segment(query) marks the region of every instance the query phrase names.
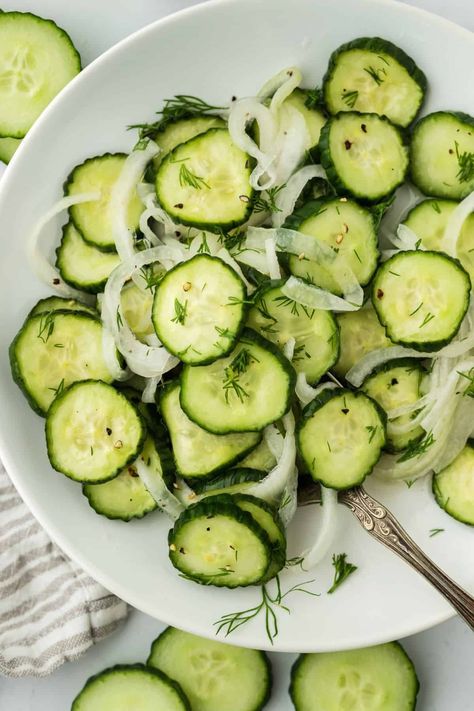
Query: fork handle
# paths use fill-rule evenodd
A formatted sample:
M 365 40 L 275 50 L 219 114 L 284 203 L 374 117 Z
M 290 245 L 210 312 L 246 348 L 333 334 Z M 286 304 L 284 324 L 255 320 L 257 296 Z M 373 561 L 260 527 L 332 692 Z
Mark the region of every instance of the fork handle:
M 427 557 L 388 510 L 379 502 L 368 494 L 363 487 L 359 486 L 339 493 L 339 501 L 347 506 L 356 516 L 360 523 L 367 532 L 402 558 L 435 587 L 445 598 L 470 627 L 474 631 L 474 598 L 458 585 Z

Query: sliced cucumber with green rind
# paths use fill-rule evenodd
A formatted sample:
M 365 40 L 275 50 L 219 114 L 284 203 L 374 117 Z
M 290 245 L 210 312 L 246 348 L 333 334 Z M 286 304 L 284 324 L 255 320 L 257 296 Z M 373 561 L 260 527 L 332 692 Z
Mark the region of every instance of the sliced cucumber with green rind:
M 404 181 L 408 167 L 408 153 L 404 137 L 400 130 L 385 117 L 380 117 L 375 114 L 352 112 L 342 112 L 328 120 L 322 130 L 320 142 L 321 162 L 326 171 L 328 180 L 339 194 L 346 195 L 372 203 L 379 202 L 392 193 Z
M 48 411 L 46 421 L 46 439 L 48 455 L 53 468 L 74 480 L 84 483 L 102 483 L 114 478 L 137 457 L 143 448 L 146 432 L 144 423 L 137 409 L 124 395 L 110 385 L 98 380 L 85 380 L 72 385 L 57 396 Z
M 189 703 L 180 686 L 161 671 L 139 664 L 133 665 L 119 665 L 109 668 L 90 678 L 72 703 L 71 711 L 137 711 L 192 711 Z
M 272 679 L 270 662 L 264 652 L 234 646 L 211 639 L 205 639 L 169 626 L 152 644 L 147 664 L 161 670 L 180 684 L 190 701 L 193 711 L 260 711 L 270 698 Z
M 410 156 L 411 180 L 424 194 L 441 198 L 462 199 L 474 191 L 474 117 L 460 112 L 439 111 L 424 117 L 414 127 L 411 143 Z
M 0 161 L 6 164 L 8 164 L 21 143 L 22 139 L 10 138 L 0 138 Z
M 180 404 L 180 386 L 178 381 L 167 386 L 161 393 L 160 402 L 160 409 L 164 420 L 170 434 L 176 468 L 180 475 L 195 482 L 212 478 L 223 469 L 226 469 L 238 462 L 260 442 L 261 434 L 257 432 L 245 432 L 223 435 L 211 434 L 190 420 L 183 411 Z
M 54 311 L 83 311 L 97 317 L 98 313 L 96 309 L 75 299 L 70 299 L 57 296 L 51 296 L 40 300 L 37 303 L 30 311 L 27 318 L 41 314 Z
M 251 167 L 250 157 L 233 144 L 227 129 L 217 129 L 210 130 L 178 146 L 165 157 L 158 169 L 156 179 L 156 192 L 160 204 L 172 218 L 178 222 L 207 230 L 229 229 L 244 223 L 251 214 L 253 192 L 249 182 Z
M 10 347 L 10 362 L 13 379 L 21 389 L 34 410 L 40 414 L 45 414 L 54 398 L 72 383 L 80 380 L 97 379 L 112 383 L 113 377 L 108 369 L 103 356 L 102 335 L 102 325 L 98 317 L 82 311 L 60 311 L 49 311 L 28 317 Z
M 156 132 L 154 140 L 161 150 L 157 157 L 153 161 L 155 166 L 158 167 L 162 160 L 167 155 L 179 145 L 188 141 L 200 134 L 204 133 L 213 128 L 225 128 L 226 124 L 224 120 L 217 116 L 191 116 L 167 123 L 164 128 Z
M 322 241 L 336 253 L 334 266 L 338 265 L 338 261 L 341 257 L 350 268 L 361 285 L 368 284 L 377 267 L 379 256 L 377 233 L 374 217 L 371 211 L 352 200 L 337 197 L 311 201 L 300 208 L 286 221 L 285 226 Z M 289 268 L 292 274 L 305 279 L 326 290 L 342 295 L 341 287 L 323 266 L 307 258 L 289 255 Z
M 187 261 L 179 264 L 166 273 L 155 290 L 152 314 L 153 323 L 158 338 L 168 351 L 180 358 L 182 362 L 190 364 L 206 364 L 228 354 L 233 349 L 244 322 L 245 314 L 246 288 L 244 283 L 237 273 L 221 259 L 205 254 L 200 254 Z
M 241 466 L 226 470 L 209 480 L 200 481 L 193 481 L 193 490 L 198 494 L 203 496 L 223 494 L 245 493 L 247 489 L 257 482 L 262 480 L 266 476 L 267 472 L 263 470 L 259 470 Z
M 323 81 L 323 92 L 326 105 L 331 114 L 352 110 L 386 116 L 395 124 L 406 127 L 414 120 L 422 105 L 427 85 L 426 77 L 411 58 L 401 49 L 389 41 L 376 37 L 361 37 L 342 45 L 332 53 L 327 71 Z
M 295 346 L 292 363 L 296 371 L 304 373 L 309 383 L 315 383 L 334 365 L 339 355 L 339 333 L 336 320 L 331 312 L 307 308 L 284 296 L 281 290 L 284 280 L 267 282 L 253 297 L 254 305 L 248 314 L 248 325 L 266 338 L 282 348 L 290 338 L 295 338 Z
M 404 219 L 403 223 L 413 231 L 421 241 L 423 248 L 427 250 L 442 251 L 441 247 L 445 229 L 450 218 L 459 203 L 453 200 L 439 199 L 428 199 L 422 201 L 413 208 Z M 461 229 L 457 243 L 457 255 L 462 265 L 469 275 L 474 284 L 474 213 L 467 217 Z
M 12 12 L 1 12 L 0 17 L 0 74 L 2 78 L 0 86 L 0 137 L 23 138 L 34 122 L 59 91 L 81 71 L 81 59 L 68 34 L 51 20 L 42 18 L 30 13 Z
M 446 467 L 433 475 L 432 488 L 435 499 L 439 506 L 449 515 L 462 523 L 474 526 L 474 440 L 469 440 L 467 445 L 455 459 Z
M 71 221 L 63 229 L 63 233 L 60 245 L 56 251 L 56 265 L 64 281 L 75 288 L 86 292 L 95 294 L 103 291 L 108 278 L 113 270 L 120 264 L 120 258 L 116 252 L 104 252 L 86 243 Z
M 300 453 L 313 479 L 330 488 L 337 489 L 346 489 L 360 484 L 372 470 L 379 458 L 382 450 L 386 443 L 386 415 L 380 406 L 364 393 L 340 388 L 323 390 L 316 398 L 305 407 L 297 433 L 297 440 Z
M 300 655 L 292 668 L 291 674 L 290 695 L 296 711 L 339 711 L 353 709 L 366 711 L 414 711 L 419 688 L 419 684 L 413 663 L 398 642 L 389 643 L 366 648 L 339 652 L 304 654 Z
M 148 337 L 155 334 L 152 319 L 153 295 L 153 289 L 140 289 L 133 281 L 129 281 L 125 285 L 121 293 L 121 305 L 122 313 L 130 328 L 139 340 L 146 343 Z
M 380 323 L 374 309 L 370 305 L 356 311 L 336 315 L 340 334 L 340 356 L 333 369 L 338 376 L 343 377 L 363 356 L 372 351 L 391 346 L 392 342 L 387 338 L 384 327 Z
M 86 242 L 92 246 L 105 251 L 115 251 L 115 241 L 110 216 L 108 210 L 110 199 L 111 190 L 118 179 L 123 168 L 127 155 L 123 153 L 108 153 L 90 158 L 74 168 L 66 180 L 64 187 L 65 195 L 73 196 L 77 194 L 99 191 L 101 195 L 100 199 L 75 205 L 69 208 L 70 217 L 74 225 Z M 127 211 L 127 226 L 131 232 L 137 232 L 140 216 L 144 208 L 136 190 L 130 199 Z
M 292 366 L 275 345 L 264 339 L 251 329 L 245 328 L 235 349 L 230 355 L 205 366 L 184 366 L 181 376 L 181 387 L 180 398 L 181 406 L 188 417 L 206 430 L 218 434 L 237 432 L 259 431 L 279 419 L 288 411 L 296 382 L 296 375 Z
M 304 149 L 313 153 L 317 149 L 319 142 L 321 130 L 327 119 L 327 117 L 323 112 L 320 107 L 316 108 L 310 104 L 310 97 L 307 90 L 296 88 L 285 100 L 282 105 L 282 108 L 290 106 L 298 111 L 304 119 L 308 135 L 308 139 Z
M 402 358 L 389 361 L 378 367 L 364 380 L 361 389 L 381 406 L 386 413 L 400 407 L 416 403 L 422 395 L 421 387 L 426 371 L 418 360 L 410 358 Z M 416 426 L 406 433 L 399 433 L 391 432 L 391 422 L 396 425 L 408 425 L 415 414 L 416 410 L 413 415 L 402 415 L 387 423 L 387 442 L 386 449 L 393 452 L 401 451 L 422 438 L 425 432 L 421 426 Z
M 239 467 L 246 468 L 267 472 L 271 470 L 275 465 L 277 461 L 265 438 L 263 438 L 260 444 L 259 444 L 239 463 Z
M 458 331 L 469 305 L 471 284 L 469 276 L 458 261 L 442 253 L 426 251 L 403 251 L 384 262 L 375 275 L 372 286 L 372 302 L 379 319 L 392 342 L 423 351 L 435 351 L 451 341 Z
M 190 506 L 180 515 L 168 537 L 170 561 L 184 576 L 201 584 L 232 588 L 257 584 L 264 578 L 272 559 L 272 546 L 267 534 L 256 522 L 252 515 L 232 503 L 219 501 L 213 496 Z

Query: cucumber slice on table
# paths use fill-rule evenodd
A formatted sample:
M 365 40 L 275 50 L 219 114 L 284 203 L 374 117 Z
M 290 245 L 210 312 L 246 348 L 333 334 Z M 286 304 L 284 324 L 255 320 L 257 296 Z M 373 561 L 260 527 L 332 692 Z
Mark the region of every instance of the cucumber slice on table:
M 158 169 L 156 177 L 156 191 L 159 202 L 171 217 L 181 223 L 213 231 L 235 227 L 246 221 L 252 210 L 252 200 L 253 192 L 249 182 L 251 164 L 249 156 L 233 144 L 227 129 L 216 129 L 209 130 L 178 146 L 164 158 Z
M 262 435 L 258 432 L 244 432 L 221 435 L 208 432 L 190 420 L 183 411 L 180 404 L 180 386 L 178 381 L 167 386 L 162 392 L 160 399 L 160 409 L 170 435 L 176 468 L 180 475 L 195 482 L 213 477 L 220 471 L 231 466 L 240 460 L 260 442 Z
M 416 403 L 422 395 L 421 387 L 426 371 L 417 359 L 402 358 L 390 361 L 375 369 L 363 382 L 361 389 L 372 398 L 387 412 L 403 406 Z M 392 432 L 392 425 L 408 425 L 413 416 L 408 415 L 402 415 L 387 423 L 387 443 L 386 447 L 389 451 L 396 452 L 403 450 L 423 437 L 425 433 L 421 426 L 416 426 L 405 433 Z
M 289 362 L 274 345 L 260 336 L 253 330 L 246 328 L 233 352 L 228 356 L 205 366 L 185 366 L 181 375 L 181 387 L 180 398 L 181 406 L 188 417 L 205 429 L 216 434 L 223 434 L 231 432 L 258 431 L 279 419 L 288 411 L 296 380 L 295 371 Z
M 379 256 L 377 233 L 374 217 L 371 212 L 354 201 L 344 198 L 331 198 L 311 201 L 299 209 L 286 221 L 285 226 L 299 231 L 311 237 L 317 238 L 336 252 L 334 267 L 343 259 L 351 269 L 361 285 L 367 285 L 376 270 Z M 342 290 L 332 275 L 319 263 L 304 257 L 289 255 L 289 268 L 292 274 L 305 279 L 327 290 L 342 296 Z
M 408 153 L 401 131 L 385 117 L 380 117 L 375 114 L 352 112 L 342 112 L 328 120 L 322 130 L 320 144 L 321 162 L 326 171 L 328 179 L 338 193 L 373 203 L 380 201 L 389 195 L 404 181 L 408 167 Z
M 292 363 L 296 371 L 304 373 L 309 383 L 316 383 L 325 372 L 333 366 L 339 355 L 339 331 L 333 314 L 329 311 L 307 308 L 284 296 L 281 290 L 284 280 L 267 283 L 254 297 L 254 305 L 249 312 L 248 325 L 281 348 L 291 338 L 295 338 L 295 347 Z
M 56 265 L 64 281 L 77 289 L 94 294 L 103 291 L 107 280 L 114 268 L 120 264 L 120 258 L 116 252 L 103 252 L 84 241 L 81 235 L 71 221 L 63 228 L 63 233 L 60 245 L 56 251 Z
M 139 664 L 134 665 L 117 665 L 105 670 L 90 678 L 72 703 L 71 711 L 192 711 L 189 703 L 180 686 L 161 671 Z
M 1 12 L 0 17 L 0 73 L 2 80 L 0 87 L 0 137 L 23 138 L 36 119 L 59 91 L 81 71 L 81 59 L 68 34 L 51 20 L 44 19 L 30 13 L 12 12 Z
M 407 654 L 397 641 L 367 648 L 340 652 L 305 654 L 301 654 L 293 666 L 291 674 L 290 695 L 296 711 L 340 711 L 344 710 L 377 711 L 414 711 L 419 685 L 414 666 Z
M 272 560 L 272 545 L 267 533 L 255 520 L 252 515 L 227 500 L 223 501 L 218 497 L 210 497 L 190 506 L 180 515 L 168 537 L 170 561 L 184 576 L 204 585 L 212 585 L 231 588 L 256 584 L 264 579 Z
M 101 484 L 84 484 L 82 489 L 89 502 L 90 506 L 99 514 L 111 519 L 119 519 L 127 522 L 134 518 L 141 518 L 157 508 L 157 503 L 148 491 L 139 476 L 133 462 L 111 480 Z M 140 456 L 153 471 L 155 476 L 166 479 L 166 470 L 162 458 L 152 437 L 148 435 Z
M 462 199 L 474 190 L 474 117 L 458 112 L 440 112 L 430 114 L 419 121 L 414 128 L 411 144 L 410 153 L 411 178 L 413 182 L 424 194 L 443 198 Z
M 337 315 L 337 320 L 340 332 L 340 356 L 333 370 L 338 376 L 343 377 L 363 356 L 372 351 L 391 346 L 392 342 L 386 336 L 384 327 L 380 323 L 376 313 L 370 304 L 359 310 Z
M 223 494 L 245 493 L 248 488 L 265 477 L 267 473 L 266 471 L 240 466 L 224 471 L 211 480 L 197 481 L 193 481 L 193 488 L 196 493 L 203 496 Z
M 427 199 L 416 205 L 404 219 L 403 223 L 413 231 L 421 241 L 421 245 L 427 250 L 442 251 L 441 246 L 446 226 L 450 217 L 458 204 L 457 201 L 441 199 Z M 465 270 L 469 273 L 472 283 L 474 283 L 474 214 L 470 214 L 462 226 L 457 244 L 457 256 Z
M 387 116 L 393 123 L 406 127 L 414 120 L 422 104 L 427 85 L 426 77 L 411 58 L 400 48 L 388 41 L 377 37 L 362 37 L 342 45 L 332 53 L 327 71 L 323 81 L 323 92 L 326 105 L 331 114 L 353 110 Z
M 213 128 L 226 128 L 226 124 L 224 120 L 217 116 L 192 116 L 167 123 L 163 128 L 156 132 L 154 139 L 161 150 L 157 157 L 153 161 L 155 166 L 158 167 L 162 160 L 167 155 L 179 145 L 186 142 L 199 135 Z
M 101 483 L 114 478 L 137 457 L 143 448 L 146 432 L 143 421 L 137 409 L 125 396 L 110 385 L 98 380 L 87 380 L 75 383 L 55 398 L 48 412 L 46 422 L 46 440 L 49 459 L 54 469 L 77 481 L 85 483 Z
M 11 138 L 0 138 L 0 161 L 6 164 L 8 164 L 19 146 L 21 142 L 21 139 Z
M 299 450 L 312 478 L 327 487 L 337 489 L 347 489 L 361 483 L 372 470 L 381 455 L 381 449 L 386 445 L 386 415 L 377 403 L 362 392 L 355 392 L 340 388 L 323 390 L 303 411 L 303 418 L 298 428 L 297 437 Z
M 422 251 L 403 251 L 388 259 L 379 269 L 375 276 L 372 287 L 372 301 L 380 321 L 385 327 L 387 334 L 392 341 L 422 351 L 434 351 L 449 343 L 457 333 L 469 305 L 471 284 L 469 276 L 458 261 L 438 252 Z
M 268 658 L 264 652 L 234 646 L 211 639 L 205 639 L 169 626 L 152 644 L 147 665 L 159 669 L 178 682 L 188 697 L 194 711 L 260 711 L 269 699 L 272 685 L 271 668 Z
M 152 315 L 155 331 L 162 344 L 182 361 L 189 364 L 206 364 L 226 355 L 233 349 L 244 321 L 245 314 L 246 286 L 235 270 L 219 259 L 205 254 L 199 254 L 167 272 L 155 290 Z
M 70 195 L 98 191 L 102 194 L 100 199 L 71 206 L 69 212 L 72 222 L 84 240 L 92 246 L 105 251 L 115 252 L 115 243 L 108 208 L 112 187 L 119 177 L 127 156 L 123 153 L 107 154 L 90 158 L 74 168 L 68 177 L 64 187 L 65 195 Z M 144 207 L 135 190 L 129 201 L 127 213 L 127 227 L 132 232 L 137 232 L 140 216 Z
M 433 475 L 432 488 L 437 504 L 448 514 L 462 523 L 474 525 L 474 440 L 469 440 L 466 446 L 451 464 Z
M 29 313 L 27 318 L 45 313 L 55 311 L 80 311 L 85 312 L 97 317 L 98 313 L 96 309 L 81 302 L 82 301 L 55 296 L 51 296 L 39 300 Z
M 10 346 L 10 361 L 13 378 L 28 400 L 32 408 L 40 414 L 45 414 L 54 398 L 73 382 L 92 378 L 112 382 L 113 378 L 108 369 L 103 357 L 102 336 L 102 325 L 98 317 L 82 311 L 60 311 L 44 312 L 28 318 Z

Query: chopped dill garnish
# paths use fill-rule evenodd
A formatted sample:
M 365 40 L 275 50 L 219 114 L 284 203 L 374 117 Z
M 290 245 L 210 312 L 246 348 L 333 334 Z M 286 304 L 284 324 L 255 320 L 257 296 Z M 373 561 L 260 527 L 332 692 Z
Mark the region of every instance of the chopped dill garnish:
M 188 186 L 194 189 L 199 190 L 204 187 L 210 189 L 209 184 L 201 177 L 191 172 L 184 161 L 180 164 L 179 177 L 179 183 L 181 187 Z
M 466 151 L 462 153 L 460 153 L 458 144 L 455 140 L 455 151 L 459 169 L 456 177 L 460 183 L 469 182 L 474 178 L 474 153 Z
M 428 432 L 421 440 L 417 442 L 411 443 L 397 460 L 397 462 L 402 462 L 407 461 L 413 458 L 418 457 L 425 453 L 436 441 L 433 436 L 432 432 Z
M 178 324 L 183 325 L 185 324 L 185 320 L 187 316 L 187 304 L 188 304 L 187 300 L 183 303 L 176 298 L 175 297 L 174 306 L 175 312 L 175 316 L 171 320 L 172 322 Z
M 252 202 L 253 212 L 257 213 L 264 212 L 274 213 L 277 212 L 281 212 L 281 208 L 278 207 L 276 203 L 276 199 L 281 190 L 286 187 L 286 183 L 269 189 L 265 191 L 266 198 L 261 194 L 260 194 L 254 198 Z
M 348 107 L 352 109 L 355 105 L 358 99 L 359 93 L 356 89 L 351 91 L 342 91 L 341 98 Z
M 45 343 L 49 340 L 54 330 L 55 322 L 54 324 L 55 315 L 56 315 L 54 311 L 49 311 L 42 314 L 40 318 L 37 337 Z
M 161 131 L 170 123 L 180 119 L 211 114 L 212 115 L 216 112 L 222 111 L 225 107 L 219 106 L 214 106 L 197 97 L 181 94 L 165 100 L 163 110 L 156 112 L 158 116 L 162 116 L 156 121 L 151 123 L 135 124 L 128 127 L 130 129 L 139 129 L 139 135 L 141 140 L 148 138 L 155 138 L 157 132 Z
M 374 67 L 370 66 L 368 67 L 364 67 L 364 70 L 376 83 L 379 87 L 384 81 L 384 77 L 383 79 L 380 75 L 382 73 L 386 73 L 384 69 L 375 69 Z
M 357 566 L 354 565 L 347 561 L 347 554 L 342 553 L 340 554 L 334 554 L 332 558 L 332 564 L 335 570 L 333 583 L 328 592 L 328 594 L 332 594 L 351 574 L 357 570 Z
M 441 528 L 434 528 L 430 530 L 429 535 L 430 538 L 433 537 L 438 534 L 445 531 L 445 529 Z

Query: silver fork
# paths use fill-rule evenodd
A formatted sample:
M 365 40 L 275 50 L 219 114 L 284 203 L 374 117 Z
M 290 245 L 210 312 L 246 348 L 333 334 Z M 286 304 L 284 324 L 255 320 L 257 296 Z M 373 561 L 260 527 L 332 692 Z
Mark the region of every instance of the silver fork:
M 377 540 L 401 557 L 438 590 L 470 627 L 474 631 L 474 598 L 444 573 L 438 566 L 433 563 L 410 537 L 390 511 L 378 501 L 369 495 L 361 485 L 338 493 L 338 501 L 347 506 L 356 517 L 364 529 Z M 302 488 L 298 494 L 298 502 L 300 506 L 310 505 L 321 501 L 319 484 L 311 484 Z

